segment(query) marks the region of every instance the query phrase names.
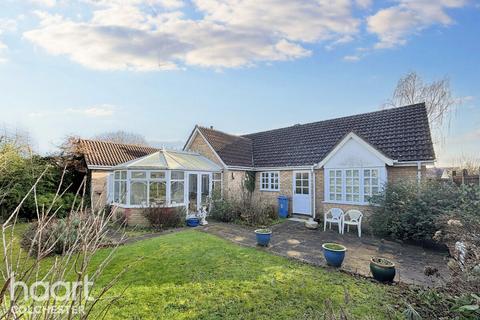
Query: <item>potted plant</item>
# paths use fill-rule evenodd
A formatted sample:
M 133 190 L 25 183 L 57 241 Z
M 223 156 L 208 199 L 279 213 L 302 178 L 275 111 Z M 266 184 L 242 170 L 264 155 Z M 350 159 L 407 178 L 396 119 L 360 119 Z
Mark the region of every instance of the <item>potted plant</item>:
M 391 261 L 385 258 L 377 257 L 372 257 L 370 261 L 370 270 L 373 276 L 377 281 L 384 282 L 392 282 L 394 278 L 396 273 L 395 264 Z
M 192 227 L 197 227 L 200 223 L 200 218 L 195 214 L 191 214 L 187 216 L 186 221 L 187 226 Z
M 346 247 L 340 244 L 334 243 L 324 243 L 322 246 L 324 254 L 324 256 L 326 260 L 328 265 L 335 267 L 339 267 L 342 265 L 345 255 L 345 253 L 347 249 Z
M 259 229 L 255 230 L 257 245 L 263 246 L 267 247 L 271 239 L 272 230 L 267 228 L 261 228 L 263 229 Z

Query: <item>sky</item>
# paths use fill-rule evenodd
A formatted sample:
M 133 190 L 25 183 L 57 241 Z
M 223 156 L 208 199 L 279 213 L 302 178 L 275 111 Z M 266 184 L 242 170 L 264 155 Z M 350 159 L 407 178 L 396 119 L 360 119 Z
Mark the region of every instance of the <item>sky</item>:
M 457 107 L 441 142 L 435 145 L 439 165 L 448 165 L 462 157 L 479 157 L 480 145 L 480 2 L 472 0 L 395 0 L 385 1 L 363 0 L 261 0 L 0 0 L 0 126 L 9 130 L 28 131 L 40 153 L 53 152 L 66 136 L 76 135 L 88 138 L 106 131 L 124 130 L 141 134 L 153 142 L 181 146 L 195 125 L 213 126 L 217 129 L 234 134 L 248 133 L 378 110 L 391 96 L 398 79 L 413 70 L 428 82 L 448 77 L 455 96 L 464 102 Z

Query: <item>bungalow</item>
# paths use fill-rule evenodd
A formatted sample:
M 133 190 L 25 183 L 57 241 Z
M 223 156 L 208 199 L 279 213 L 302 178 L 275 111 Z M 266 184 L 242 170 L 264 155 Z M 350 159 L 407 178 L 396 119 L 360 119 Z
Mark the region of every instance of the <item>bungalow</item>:
M 165 181 L 165 187 L 160 190 L 163 204 L 172 205 L 173 182 L 181 182 L 178 192 L 184 194 L 174 205 L 182 205 L 196 211 L 204 201 L 203 197 L 211 194 L 214 184 L 221 190 L 225 198 L 232 198 L 240 194 L 246 172 L 255 172 L 256 186 L 253 196 L 276 206 L 278 195 L 287 195 L 290 200 L 289 210 L 293 214 L 315 217 L 332 207 L 345 209 L 356 208 L 365 212 L 369 197 L 379 192 L 385 183 L 409 179 L 422 180 L 425 176 L 426 166 L 434 163 L 435 158 L 426 109 L 424 103 L 311 123 L 244 135 L 233 135 L 210 128 L 196 126 L 192 131 L 182 151 L 172 151 L 86 140 L 78 141 L 83 146 L 85 160 L 90 172 L 92 196 L 99 203 L 113 202 L 126 209 L 132 209 L 151 203 L 148 184 L 155 182 L 151 175 L 153 170 L 162 172 L 160 181 Z M 139 188 L 140 198 L 132 202 L 132 191 Z M 169 167 L 169 158 L 171 163 L 180 162 L 186 165 Z M 135 187 L 135 179 L 140 180 L 145 187 Z M 120 201 L 118 194 L 126 194 L 126 201 Z M 106 189 L 109 196 L 99 200 Z M 148 162 L 152 167 L 141 165 Z

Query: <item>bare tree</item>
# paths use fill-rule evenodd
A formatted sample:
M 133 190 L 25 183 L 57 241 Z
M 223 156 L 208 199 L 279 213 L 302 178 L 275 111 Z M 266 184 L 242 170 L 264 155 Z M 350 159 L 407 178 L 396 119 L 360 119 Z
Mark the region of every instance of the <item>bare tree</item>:
M 149 145 L 144 136 L 134 133 L 121 130 L 118 131 L 106 132 L 95 136 L 94 138 L 97 140 L 126 144 L 137 145 Z
M 398 82 L 391 99 L 384 104 L 384 108 L 397 107 L 424 102 L 426 106 L 428 116 L 431 128 L 434 131 L 438 138 L 442 137 L 442 133 L 445 124 L 449 124 L 452 113 L 456 107 L 460 104 L 462 99 L 454 96 L 450 87 L 450 83 L 448 78 L 444 78 L 430 83 L 425 83 L 419 75 L 415 72 L 410 72 L 401 78 Z
M 120 296 L 106 295 L 124 273 L 129 265 L 102 285 L 97 285 L 97 281 L 111 261 L 118 247 L 125 238 L 122 227 L 114 231 L 122 236 L 114 243 L 110 243 L 108 233 L 116 210 L 102 210 L 94 212 L 84 206 L 83 199 L 76 205 L 72 205 L 70 213 L 63 223 L 58 218 L 54 205 L 63 195 L 62 187 L 63 176 L 51 205 L 36 205 L 37 220 L 32 226 L 31 232 L 27 230 L 29 241 L 22 244 L 23 250 L 18 247 L 15 230 L 18 224 L 18 213 L 26 198 L 32 194 L 37 202 L 36 186 L 42 177 L 41 175 L 37 181 L 12 213 L 0 227 L 0 253 L 2 257 L 1 275 L 3 284 L 0 294 L 0 319 L 79 319 L 102 318 L 109 310 L 110 306 L 118 300 Z M 96 252 L 106 245 L 113 245 L 112 250 L 97 262 L 93 258 Z M 42 297 L 36 299 L 29 296 L 37 283 L 46 288 Z M 85 181 L 75 197 L 85 198 Z M 64 294 L 54 289 L 57 285 L 67 286 Z

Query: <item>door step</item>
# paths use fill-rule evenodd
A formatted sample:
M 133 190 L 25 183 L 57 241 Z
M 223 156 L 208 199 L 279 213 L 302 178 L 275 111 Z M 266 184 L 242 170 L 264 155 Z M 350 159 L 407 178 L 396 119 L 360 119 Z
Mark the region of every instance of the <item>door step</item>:
M 287 220 L 291 220 L 289 221 L 303 222 L 308 221 L 311 216 L 301 215 L 294 215 L 296 214 L 292 215 L 292 217 Z

